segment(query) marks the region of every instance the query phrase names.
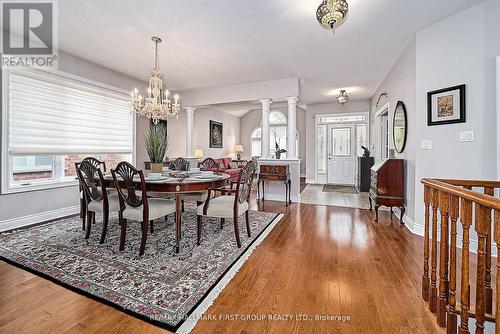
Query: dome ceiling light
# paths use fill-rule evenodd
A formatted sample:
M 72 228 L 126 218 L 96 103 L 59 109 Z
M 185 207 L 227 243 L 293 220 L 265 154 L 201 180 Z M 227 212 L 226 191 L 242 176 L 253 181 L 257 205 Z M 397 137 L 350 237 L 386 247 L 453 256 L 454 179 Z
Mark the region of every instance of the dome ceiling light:
M 348 12 L 348 4 L 346 0 L 323 0 L 317 10 L 316 17 L 321 26 L 326 29 L 334 31 L 334 29 L 340 25 L 340 24 L 345 18 Z

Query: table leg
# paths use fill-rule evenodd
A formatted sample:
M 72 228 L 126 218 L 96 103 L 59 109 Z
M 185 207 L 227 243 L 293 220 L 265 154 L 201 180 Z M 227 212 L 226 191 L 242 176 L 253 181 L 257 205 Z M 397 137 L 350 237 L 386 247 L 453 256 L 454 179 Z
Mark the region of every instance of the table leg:
M 289 204 L 291 204 L 291 180 L 288 180 L 288 196 Z
M 176 233 L 176 246 L 175 250 L 178 254 L 180 249 L 181 227 L 181 198 L 180 193 L 176 193 L 175 196 L 176 211 L 175 212 Z

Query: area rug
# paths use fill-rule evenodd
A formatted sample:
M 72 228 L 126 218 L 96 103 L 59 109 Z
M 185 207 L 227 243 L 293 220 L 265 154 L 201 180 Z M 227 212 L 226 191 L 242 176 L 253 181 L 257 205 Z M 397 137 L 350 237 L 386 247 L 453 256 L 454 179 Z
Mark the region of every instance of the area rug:
M 358 193 L 355 187 L 351 186 L 333 185 L 324 185 L 323 187 L 323 191 L 326 192 L 334 192 L 347 193 L 356 194 Z
M 189 332 L 200 316 L 206 310 L 254 249 L 268 234 L 282 216 L 275 213 L 249 211 L 252 237 L 247 237 L 244 216 L 240 217 L 239 224 L 242 247 L 237 249 L 232 221 L 228 220 L 221 230 L 219 219 L 204 218 L 201 246 L 196 246 L 196 214 L 194 206 L 188 206 L 182 216 L 182 236 L 180 254 L 175 254 L 175 225 L 173 216 L 166 221 L 161 219 L 154 222 L 155 233 L 148 235 L 146 253 L 139 258 L 140 233 L 141 229 L 138 222 L 131 221 L 128 226 L 125 251 L 118 251 L 120 229 L 115 215 L 111 217 L 105 244 L 99 244 L 100 228 L 100 217 L 96 217 L 98 223 L 92 226 L 91 237 L 86 241 L 78 217 L 63 219 L 52 223 L 0 235 L 0 258 L 8 262 L 33 272 L 78 292 L 97 299 L 125 312 L 172 331 Z

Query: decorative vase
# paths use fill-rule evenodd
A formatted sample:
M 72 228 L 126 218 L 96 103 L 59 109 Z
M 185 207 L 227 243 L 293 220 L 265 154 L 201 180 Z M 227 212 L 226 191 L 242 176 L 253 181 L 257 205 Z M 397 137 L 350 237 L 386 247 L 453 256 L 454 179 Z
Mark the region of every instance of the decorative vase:
M 151 163 L 150 166 L 151 172 L 157 173 L 161 173 L 163 169 L 163 163 Z
M 281 155 L 281 152 L 276 151 L 278 152 L 275 153 L 276 159 L 280 159 Z

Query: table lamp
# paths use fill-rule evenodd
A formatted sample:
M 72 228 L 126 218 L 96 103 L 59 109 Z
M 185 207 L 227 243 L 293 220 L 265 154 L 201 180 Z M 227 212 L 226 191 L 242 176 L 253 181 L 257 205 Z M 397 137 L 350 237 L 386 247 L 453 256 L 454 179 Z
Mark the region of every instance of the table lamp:
M 241 153 L 245 152 L 244 151 L 243 146 L 241 144 L 237 144 L 235 147 L 234 151 L 237 153 L 237 160 L 241 160 Z
M 204 155 L 203 150 L 201 149 L 195 149 L 195 151 L 194 156 L 198 158 L 202 158 Z

